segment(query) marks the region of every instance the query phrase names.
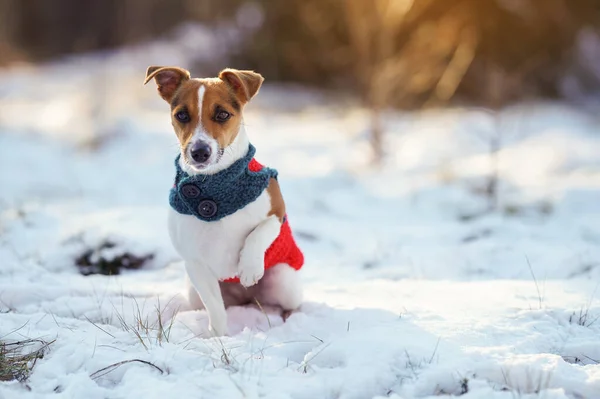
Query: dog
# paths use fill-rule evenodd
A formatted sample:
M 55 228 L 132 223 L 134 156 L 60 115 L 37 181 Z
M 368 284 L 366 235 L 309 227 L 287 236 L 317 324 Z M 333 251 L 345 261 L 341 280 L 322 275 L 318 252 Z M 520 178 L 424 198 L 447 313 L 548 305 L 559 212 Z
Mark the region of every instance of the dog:
M 304 258 L 293 237 L 289 224 L 276 170 L 264 166 L 254 159 L 255 149 L 248 138 L 243 121 L 243 108 L 258 92 L 264 80 L 260 74 L 249 70 L 223 69 L 216 78 L 191 78 L 189 71 L 178 67 L 149 66 L 147 70 L 144 85 L 154 78 L 160 96 L 169 103 L 172 124 L 180 146 L 180 153 L 175 160 L 176 177 L 169 196 L 170 207 L 168 225 L 172 245 L 184 260 L 187 277 L 189 303 L 196 309 L 206 309 L 209 319 L 209 332 L 214 336 L 227 335 L 227 307 L 257 302 L 259 306 L 268 305 L 280 307 L 285 313 L 295 310 L 302 304 L 303 292 L 298 271 L 304 263 Z

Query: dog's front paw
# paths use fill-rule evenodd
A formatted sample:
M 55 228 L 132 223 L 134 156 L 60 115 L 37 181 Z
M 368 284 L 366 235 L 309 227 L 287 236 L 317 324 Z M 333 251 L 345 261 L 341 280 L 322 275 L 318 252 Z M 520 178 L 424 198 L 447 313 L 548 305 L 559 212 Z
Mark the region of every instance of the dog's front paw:
M 264 273 L 264 266 L 260 265 L 260 267 L 253 267 L 249 268 L 247 267 L 240 269 L 239 274 L 240 283 L 245 287 L 249 287 L 257 284 L 259 280 L 263 277 Z
M 264 255 L 260 253 L 259 257 L 254 254 L 250 254 L 244 250 L 241 255 L 239 264 L 238 269 L 238 273 L 241 284 L 245 287 L 249 287 L 255 285 L 263 277 L 264 273 Z

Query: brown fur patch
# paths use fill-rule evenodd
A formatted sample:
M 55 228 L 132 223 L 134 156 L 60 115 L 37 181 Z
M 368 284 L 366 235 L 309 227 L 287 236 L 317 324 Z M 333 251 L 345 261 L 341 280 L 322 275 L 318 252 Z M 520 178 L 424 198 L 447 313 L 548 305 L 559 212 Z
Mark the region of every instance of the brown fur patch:
M 282 223 L 286 212 L 285 204 L 280 188 L 278 181 L 274 178 L 270 178 L 269 184 L 267 188 L 267 192 L 270 198 L 271 204 L 271 208 L 267 216 L 276 215 Z
M 200 121 L 200 113 L 198 109 L 198 90 L 201 84 L 199 81 L 194 79 L 186 82 L 180 86 L 173 97 L 171 104 L 171 112 L 172 124 L 180 143 L 182 150 L 186 147 Z M 184 110 L 187 111 L 190 117 L 190 122 L 186 123 L 182 123 L 177 120 L 175 116 L 177 113 Z
M 204 95 L 202 107 L 202 124 L 206 132 L 212 136 L 219 144 L 220 148 L 225 148 L 231 144 L 237 135 L 242 119 L 241 111 L 236 110 L 234 104 L 232 104 L 232 95 L 231 90 L 227 84 L 220 79 L 203 79 L 202 82 L 206 89 Z M 221 123 L 217 122 L 214 118 L 218 108 L 227 112 L 232 116 L 225 122 Z
M 158 86 L 159 94 L 170 103 L 172 124 L 181 146 L 184 151 L 194 133 L 200 125 L 205 132 L 216 140 L 222 150 L 227 147 L 236 139 L 242 120 L 242 113 L 244 105 L 257 93 L 264 79 L 261 75 L 251 71 L 241 71 L 233 69 L 226 69 L 221 72 L 218 78 L 191 79 L 188 71 L 178 67 L 164 67 L 152 66 L 147 69 L 145 83 L 154 78 Z M 176 116 L 180 111 L 186 111 L 191 119 L 187 122 L 179 121 Z M 225 121 L 216 121 L 216 115 L 222 111 L 229 113 L 230 117 Z M 202 85 L 205 89 L 202 99 L 198 99 L 198 91 Z M 202 109 L 198 109 L 198 103 L 202 101 Z
M 151 66 L 147 68 L 144 84 L 147 84 L 150 80 L 154 78 L 156 82 L 159 94 L 165 101 L 170 102 L 175 93 L 182 83 L 190 79 L 190 72 L 184 69 L 177 67 L 171 67 Z
M 185 148 L 200 123 L 204 131 L 216 140 L 221 148 L 225 148 L 233 142 L 239 130 L 241 122 L 241 111 L 229 86 L 220 79 L 193 79 L 182 84 L 176 92 L 171 102 L 171 111 L 172 123 L 182 148 Z M 180 110 L 187 110 L 190 116 L 190 123 L 180 123 L 175 116 Z M 218 109 L 228 112 L 231 116 L 226 122 L 220 123 L 214 119 Z M 203 98 L 199 100 L 198 95 L 199 87 L 203 85 L 205 89 Z M 202 100 L 202 110 L 197 109 L 200 100 Z
M 236 95 L 241 101 L 245 103 L 247 102 L 258 93 L 259 89 L 265 79 L 259 74 L 253 71 L 247 70 L 239 70 L 228 68 L 220 72 L 219 78 L 228 83 L 228 84 L 234 91 Z

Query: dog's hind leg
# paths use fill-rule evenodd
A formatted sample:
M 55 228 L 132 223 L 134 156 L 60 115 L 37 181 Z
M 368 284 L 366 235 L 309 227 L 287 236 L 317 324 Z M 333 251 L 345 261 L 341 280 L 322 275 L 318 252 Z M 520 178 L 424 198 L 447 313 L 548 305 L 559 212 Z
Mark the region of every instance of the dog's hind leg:
M 266 270 L 263 278 L 259 281 L 256 292 L 256 298 L 261 304 L 279 306 L 285 311 L 292 311 L 296 309 L 301 305 L 303 298 L 303 292 L 301 279 L 298 271 L 284 263 L 280 263 Z
M 190 281 L 200 297 L 208 314 L 209 320 L 209 330 L 213 336 L 224 336 L 227 332 L 227 316 L 220 288 L 219 281 L 209 269 L 197 263 L 186 262 L 185 265 Z

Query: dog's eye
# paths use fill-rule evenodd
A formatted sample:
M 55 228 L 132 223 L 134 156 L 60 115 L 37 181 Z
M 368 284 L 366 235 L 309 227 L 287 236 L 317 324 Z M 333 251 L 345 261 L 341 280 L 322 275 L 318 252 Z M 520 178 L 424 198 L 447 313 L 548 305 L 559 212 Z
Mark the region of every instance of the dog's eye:
M 190 121 L 190 117 L 187 111 L 180 111 L 175 114 L 175 118 L 180 122 L 183 123 L 187 123 Z
M 217 112 L 215 116 L 215 120 L 218 122 L 224 122 L 228 120 L 230 118 L 231 114 L 226 111 L 222 110 L 221 110 Z

